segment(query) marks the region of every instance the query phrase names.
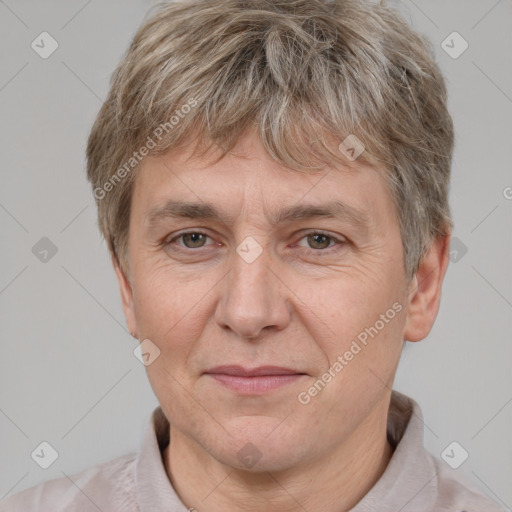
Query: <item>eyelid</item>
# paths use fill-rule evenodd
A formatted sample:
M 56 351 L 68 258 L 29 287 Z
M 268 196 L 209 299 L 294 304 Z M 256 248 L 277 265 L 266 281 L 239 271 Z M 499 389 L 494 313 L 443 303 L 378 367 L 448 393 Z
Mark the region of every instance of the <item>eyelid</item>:
M 328 232 L 321 230 L 314 230 L 314 229 L 306 232 L 302 232 L 300 237 L 298 241 L 300 241 L 307 237 L 311 235 L 321 235 L 325 236 L 335 242 L 335 244 L 328 247 L 324 249 L 315 249 L 306 247 L 306 248 L 316 253 L 325 252 L 329 249 L 331 249 L 337 246 L 343 245 L 347 243 L 347 239 L 340 235 L 334 235 Z
M 163 242 L 165 245 L 173 243 L 188 234 L 199 234 L 203 235 L 211 240 L 213 238 L 205 232 L 198 229 L 193 230 L 186 230 L 181 232 L 175 233 L 171 235 L 166 237 Z M 176 244 L 186 249 L 193 250 L 193 249 L 180 244 Z M 200 247 L 195 249 L 200 249 L 205 246 Z M 211 243 L 207 245 L 212 245 Z
M 334 235 L 326 231 L 313 229 L 305 232 L 301 232 L 301 236 L 294 245 L 298 245 L 299 242 L 311 235 L 322 235 L 327 237 L 335 243 L 323 249 L 314 249 L 309 247 L 299 246 L 317 254 L 324 252 L 328 252 L 329 249 L 333 249 L 337 246 L 342 246 L 347 243 L 347 239 L 342 236 Z M 164 245 L 168 245 L 175 242 L 188 234 L 200 234 L 212 240 L 212 237 L 200 229 L 189 230 L 191 229 L 172 234 L 164 239 Z M 190 248 L 180 244 L 175 245 L 189 251 L 196 251 L 198 250 L 214 244 L 210 243 L 196 248 Z

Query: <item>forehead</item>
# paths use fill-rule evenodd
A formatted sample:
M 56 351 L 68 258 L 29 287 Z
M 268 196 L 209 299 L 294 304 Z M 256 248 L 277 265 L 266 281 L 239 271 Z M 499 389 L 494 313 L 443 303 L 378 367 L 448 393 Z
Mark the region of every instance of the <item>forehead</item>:
M 138 216 L 143 215 L 145 224 L 153 224 L 164 218 L 195 218 L 219 220 L 226 224 L 233 224 L 241 213 L 250 205 L 264 215 L 268 223 L 272 225 L 312 217 L 344 218 L 360 229 L 367 229 L 372 222 L 372 217 L 382 216 L 386 212 L 395 209 L 383 171 L 367 164 L 355 162 L 352 168 L 344 167 L 325 167 L 319 170 L 299 171 L 283 166 L 268 154 L 257 138 L 246 138 L 240 140 L 232 152 L 219 159 L 217 155 L 202 156 L 189 148 L 179 150 L 175 149 L 157 157 L 150 157 L 145 160 L 136 177 L 133 202 Z

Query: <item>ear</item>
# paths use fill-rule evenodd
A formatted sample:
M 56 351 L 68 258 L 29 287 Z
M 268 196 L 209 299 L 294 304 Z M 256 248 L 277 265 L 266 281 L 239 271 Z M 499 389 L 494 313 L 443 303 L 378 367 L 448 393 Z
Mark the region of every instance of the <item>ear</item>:
M 410 285 L 408 310 L 404 332 L 404 340 L 414 342 L 422 340 L 428 335 L 433 325 L 438 312 L 441 298 L 442 283 L 449 263 L 449 251 L 451 232 L 435 239 L 421 261 L 416 274 Z
M 138 337 L 134 307 L 132 288 L 122 269 L 116 256 L 115 255 L 111 255 L 112 262 L 117 278 L 120 289 L 123 309 L 128 328 L 132 336 L 138 339 Z

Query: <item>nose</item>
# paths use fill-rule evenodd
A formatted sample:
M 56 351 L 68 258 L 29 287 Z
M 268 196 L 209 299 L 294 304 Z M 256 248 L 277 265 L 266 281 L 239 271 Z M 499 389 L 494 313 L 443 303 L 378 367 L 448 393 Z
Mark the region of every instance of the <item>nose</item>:
M 286 294 L 287 288 L 277 276 L 278 272 L 268 254 L 268 250 L 264 250 L 258 258 L 250 263 L 246 261 L 237 253 L 233 252 L 231 270 L 223 281 L 222 295 L 219 300 L 215 313 L 215 320 L 222 329 L 229 329 L 243 338 L 254 339 L 259 337 L 264 330 L 282 330 L 290 323 L 290 303 Z

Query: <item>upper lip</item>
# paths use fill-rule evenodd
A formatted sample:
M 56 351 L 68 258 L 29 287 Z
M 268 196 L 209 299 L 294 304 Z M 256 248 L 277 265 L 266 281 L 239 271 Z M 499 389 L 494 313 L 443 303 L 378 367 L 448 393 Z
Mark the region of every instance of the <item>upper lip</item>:
M 303 374 L 303 372 L 283 367 L 273 366 L 262 366 L 250 369 L 237 365 L 225 365 L 213 368 L 205 372 L 208 374 L 221 374 L 235 376 L 246 377 L 267 376 L 284 375 Z

